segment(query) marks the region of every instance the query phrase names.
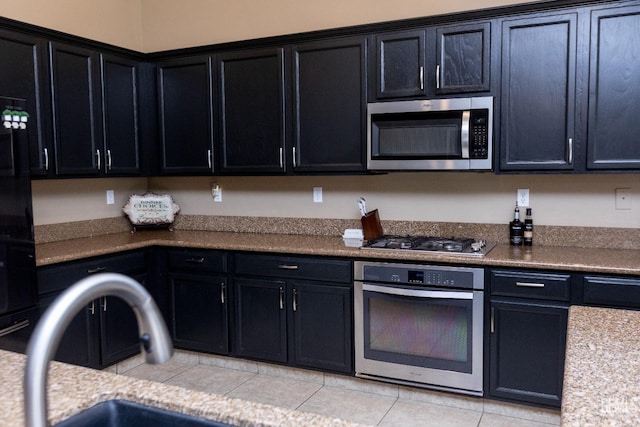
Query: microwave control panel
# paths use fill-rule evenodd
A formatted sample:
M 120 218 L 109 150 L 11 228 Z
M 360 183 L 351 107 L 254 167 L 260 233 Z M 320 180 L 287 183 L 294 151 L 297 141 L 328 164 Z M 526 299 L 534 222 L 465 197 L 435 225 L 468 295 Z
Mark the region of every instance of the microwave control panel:
M 473 159 L 486 159 L 488 156 L 489 135 L 488 126 L 488 110 L 472 110 L 470 120 L 470 130 L 469 157 Z

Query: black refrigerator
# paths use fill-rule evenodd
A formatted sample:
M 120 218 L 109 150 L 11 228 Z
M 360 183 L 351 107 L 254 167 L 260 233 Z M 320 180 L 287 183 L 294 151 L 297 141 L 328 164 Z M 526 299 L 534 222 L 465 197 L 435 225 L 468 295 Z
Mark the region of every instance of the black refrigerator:
M 37 319 L 35 253 L 31 188 L 28 149 L 29 114 L 24 100 L 0 96 L 0 174 L 0 348 L 13 351 L 24 352 L 30 334 Z

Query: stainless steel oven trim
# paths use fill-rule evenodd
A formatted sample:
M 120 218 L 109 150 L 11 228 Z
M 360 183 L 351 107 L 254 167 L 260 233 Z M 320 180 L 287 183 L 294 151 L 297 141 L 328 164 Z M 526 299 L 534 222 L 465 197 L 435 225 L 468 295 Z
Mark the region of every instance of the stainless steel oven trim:
M 410 288 L 406 288 L 402 286 L 395 286 L 391 287 L 387 285 L 374 285 L 363 283 L 362 287 L 363 291 L 369 291 L 387 294 L 406 296 L 410 296 L 422 298 L 450 299 L 469 300 L 473 299 L 473 292 L 455 291 L 441 291 L 429 290 L 429 291 Z
M 367 104 L 367 169 L 372 170 L 491 170 L 493 162 L 493 97 L 472 97 L 468 98 L 457 98 L 384 102 L 371 103 Z M 421 160 L 376 160 L 372 158 L 372 115 L 390 113 L 433 111 L 445 111 L 454 110 L 465 111 L 475 109 L 488 109 L 488 154 L 487 159 L 453 159 L 445 160 L 441 159 Z
M 484 299 L 484 292 L 482 288 L 473 290 L 457 290 L 443 289 L 442 293 L 467 294 L 472 294 L 472 364 L 471 373 L 464 373 L 428 368 L 420 368 L 364 358 L 364 305 L 363 293 L 365 289 L 396 294 L 410 290 L 423 291 L 409 284 L 378 283 L 372 284 L 360 279 L 365 265 L 384 265 L 389 263 L 356 261 L 354 288 L 354 324 L 355 366 L 356 376 L 389 382 L 410 385 L 419 387 L 453 391 L 478 396 L 484 396 L 483 385 Z M 437 268 L 456 269 L 465 267 L 445 267 L 428 265 L 423 268 Z M 478 275 L 484 280 L 483 269 L 471 269 Z M 413 264 L 396 264 L 391 265 L 409 267 Z M 427 292 L 433 291 L 431 286 Z

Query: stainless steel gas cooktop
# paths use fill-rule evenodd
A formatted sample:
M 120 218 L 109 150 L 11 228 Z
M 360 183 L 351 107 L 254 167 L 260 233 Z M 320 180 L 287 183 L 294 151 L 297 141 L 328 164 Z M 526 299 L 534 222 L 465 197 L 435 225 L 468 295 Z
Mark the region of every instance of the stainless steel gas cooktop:
M 487 254 L 496 245 L 482 240 L 476 240 L 472 238 L 452 238 L 425 236 L 409 236 L 385 235 L 368 242 L 361 248 L 367 250 L 392 250 L 415 251 L 426 251 L 442 253 L 453 255 L 481 257 Z

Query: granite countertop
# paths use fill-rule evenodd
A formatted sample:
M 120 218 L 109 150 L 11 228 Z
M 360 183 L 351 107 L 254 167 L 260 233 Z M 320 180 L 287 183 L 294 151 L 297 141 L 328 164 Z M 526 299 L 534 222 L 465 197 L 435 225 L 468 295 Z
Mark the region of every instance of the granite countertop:
M 208 393 L 194 391 L 175 386 L 168 385 L 51 361 L 49 371 L 48 401 L 49 405 L 48 415 L 52 425 L 100 402 L 113 399 L 121 399 L 236 425 L 249 426 L 330 426 L 357 427 L 357 424 L 307 413 L 289 410 Z M 24 363 L 26 359 L 24 355 L 0 350 L 0 396 L 0 425 L 4 427 L 24 427 L 23 389 L 22 388 Z
M 640 311 L 576 306 L 571 306 L 569 316 L 561 419 L 563 426 L 640 426 L 640 359 Z
M 547 246 L 515 247 L 500 243 L 484 257 L 462 257 L 443 254 L 394 251 L 363 250 L 352 247 L 346 247 L 341 237 L 273 234 L 179 230 L 175 231 L 142 231 L 135 233 L 124 232 L 36 245 L 36 264 L 41 266 L 156 245 L 178 247 L 279 253 L 376 259 L 401 261 L 436 262 L 522 268 L 575 271 L 598 273 L 640 275 L 640 250 L 585 248 Z

